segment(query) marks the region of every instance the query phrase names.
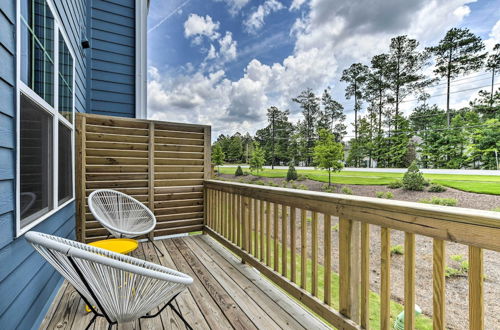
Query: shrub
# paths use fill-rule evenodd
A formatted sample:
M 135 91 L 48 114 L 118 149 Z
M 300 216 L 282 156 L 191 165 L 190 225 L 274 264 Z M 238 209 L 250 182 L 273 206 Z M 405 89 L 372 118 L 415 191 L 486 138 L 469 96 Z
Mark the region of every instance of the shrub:
M 290 165 L 287 172 L 286 180 L 289 181 L 293 180 L 297 180 L 298 176 L 294 166 L 292 165 Z
M 337 233 L 339 230 L 339 224 L 338 223 L 336 224 L 333 226 L 332 225 L 332 230 L 336 231 Z
M 464 260 L 464 257 L 461 255 L 454 255 L 450 257 L 453 261 L 453 263 L 445 268 L 445 277 L 450 278 L 448 277 L 462 276 L 466 276 L 468 272 L 469 268 L 469 264 L 467 260 Z
M 492 209 L 491 210 L 491 211 L 500 212 L 500 207 L 496 207 Z
M 446 188 L 443 186 L 439 184 L 432 184 L 428 190 L 430 192 L 435 192 L 437 193 L 446 191 Z
M 334 193 L 335 191 L 335 187 L 333 186 L 331 186 L 327 184 L 323 184 L 321 188 L 321 189 L 323 192 Z
M 286 188 L 288 187 L 288 181 L 284 180 L 282 181 L 281 182 L 281 187 Z
M 243 176 L 243 171 L 241 167 L 241 166 L 238 165 L 238 166 L 235 172 L 235 176 Z
M 416 161 L 414 161 L 410 166 L 405 174 L 404 174 L 402 182 L 404 189 L 408 190 L 417 191 L 421 191 L 423 190 L 426 183 L 426 181 L 423 176 L 423 175 L 419 170 Z
M 265 185 L 266 183 L 262 180 L 257 180 L 253 182 L 255 183 L 253 184 L 261 185 Z
M 299 181 L 303 181 L 307 179 L 308 178 L 304 175 L 303 174 L 299 174 L 296 180 Z
M 386 197 L 384 197 L 388 199 L 392 199 L 394 198 L 394 194 L 391 192 L 386 192 Z
M 433 204 L 437 205 L 450 206 L 456 206 L 458 202 L 457 199 L 451 198 L 441 198 L 434 196 L 430 199 L 423 199 L 418 202 L 422 203 Z
M 402 187 L 403 185 L 401 181 L 402 180 L 396 180 L 392 182 L 387 185 L 388 188 L 393 189 L 397 189 Z
M 298 185 L 295 181 L 290 181 L 291 188 L 296 189 L 300 188 L 299 187 L 299 183 Z
M 274 187 L 278 187 L 278 185 L 272 181 L 270 181 L 269 180 L 268 185 Z
M 404 249 L 402 245 L 394 245 L 396 246 L 392 246 L 391 249 L 390 254 L 391 252 L 391 256 L 394 255 L 403 255 L 404 253 Z
M 377 198 L 383 198 L 385 194 L 385 193 L 381 191 L 377 191 L 375 194 Z
M 302 184 L 301 183 L 298 187 L 298 189 L 305 190 L 309 190 L 309 189 L 306 185 Z
M 352 195 L 353 193 L 353 191 L 348 187 L 344 186 L 341 190 L 342 193 L 345 194 Z

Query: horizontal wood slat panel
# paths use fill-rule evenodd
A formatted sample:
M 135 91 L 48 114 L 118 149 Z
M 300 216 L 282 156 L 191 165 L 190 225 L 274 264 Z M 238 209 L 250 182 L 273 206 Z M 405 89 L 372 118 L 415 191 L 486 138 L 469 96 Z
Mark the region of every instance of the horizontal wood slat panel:
M 96 189 L 115 189 L 135 198 L 151 209 L 157 217 L 157 226 L 152 234 L 157 236 L 201 230 L 204 224 L 204 209 L 203 180 L 209 177 L 210 155 L 210 127 L 206 126 L 164 122 L 86 114 L 78 114 L 78 141 L 81 146 L 80 163 L 77 174 L 82 182 L 75 183 L 82 189 L 78 196 L 80 217 L 78 226 L 79 240 L 92 241 L 98 238 L 105 238 L 108 233 L 94 218 L 89 209 L 86 198 Z

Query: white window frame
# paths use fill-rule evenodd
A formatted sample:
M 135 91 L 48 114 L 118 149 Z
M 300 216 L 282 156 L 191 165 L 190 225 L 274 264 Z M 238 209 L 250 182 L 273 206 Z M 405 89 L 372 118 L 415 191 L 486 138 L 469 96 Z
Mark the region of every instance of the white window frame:
M 75 120 L 75 77 L 76 57 L 71 44 L 62 24 L 52 0 L 46 0 L 54 19 L 54 95 L 54 106 L 50 106 L 44 99 L 37 94 L 21 80 L 21 1 L 17 0 L 16 3 L 16 69 L 16 173 L 16 237 L 21 236 L 28 231 L 50 217 L 75 200 L 75 128 L 74 124 Z M 52 117 L 52 195 L 52 205 L 50 205 L 50 210 L 21 228 L 20 201 L 20 117 L 21 112 L 20 105 L 21 94 L 25 95 L 37 104 Z M 72 176 L 72 197 L 59 206 L 58 187 L 58 177 L 59 173 L 58 154 L 58 139 L 59 123 L 63 124 L 71 130 Z M 59 95 L 59 34 L 60 32 L 73 59 L 72 90 L 72 122 L 70 122 L 58 111 Z
M 147 119 L 147 19 L 149 7 L 149 1 L 139 0 L 135 0 L 135 13 L 136 17 L 135 24 L 135 56 L 136 60 L 135 63 L 136 67 L 135 92 L 135 117 L 141 119 Z

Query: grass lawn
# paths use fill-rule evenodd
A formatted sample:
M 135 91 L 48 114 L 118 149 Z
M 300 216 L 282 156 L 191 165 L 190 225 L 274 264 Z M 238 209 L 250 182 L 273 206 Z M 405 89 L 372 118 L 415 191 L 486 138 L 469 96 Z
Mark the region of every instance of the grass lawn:
M 380 296 L 374 292 L 370 292 L 370 329 L 380 329 Z M 339 302 L 339 275 L 332 271 L 331 280 L 331 287 L 332 307 L 337 310 L 339 309 L 338 300 Z M 416 324 L 415 328 L 421 330 L 428 330 L 432 329 L 432 320 L 426 316 L 421 315 L 416 317 Z M 324 266 L 318 263 L 318 293 L 317 297 L 322 300 L 324 299 Z M 391 325 L 399 314 L 404 310 L 404 306 L 391 300 Z M 312 279 L 312 260 L 308 258 L 306 273 L 307 271 L 306 290 L 311 293 Z M 297 284 L 300 284 L 301 274 L 301 257 L 299 253 L 296 254 Z M 287 278 L 291 280 L 291 252 L 288 248 L 287 253 Z M 271 238 L 271 257 L 269 266 L 273 268 L 274 252 L 274 240 Z M 280 254 L 279 261 L 278 270 L 281 274 L 282 268 L 281 262 L 282 254 L 282 245 L 278 244 L 279 247 L 278 252 Z M 260 237 L 258 237 L 257 245 L 260 245 Z M 254 233 L 252 232 L 251 236 L 253 241 Z M 305 305 L 304 307 L 309 310 Z
M 432 182 L 460 190 L 470 192 L 496 195 L 500 195 L 500 176 L 472 175 L 442 174 L 424 174 L 424 177 Z M 332 174 L 332 182 L 339 184 L 368 185 L 386 185 L 391 182 L 402 178 L 403 173 L 391 173 L 346 171 L 337 172 Z M 328 182 L 328 172 L 324 170 L 297 170 L 298 174 L 302 174 L 313 180 L 323 182 Z M 259 176 L 274 178 L 286 178 L 287 169 L 265 169 L 259 173 Z M 227 174 L 234 174 L 236 167 L 222 167 L 220 173 Z

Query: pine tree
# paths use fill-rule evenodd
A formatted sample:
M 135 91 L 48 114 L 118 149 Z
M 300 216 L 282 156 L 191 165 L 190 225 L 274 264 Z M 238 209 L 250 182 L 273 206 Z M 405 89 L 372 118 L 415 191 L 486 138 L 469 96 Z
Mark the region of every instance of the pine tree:
M 300 122 L 298 124 L 300 131 L 304 139 L 303 152 L 307 166 L 311 165 L 311 154 L 317 134 L 317 127 L 321 114 L 319 100 L 310 88 L 301 93 L 298 97 L 291 99 L 300 105 L 304 119 Z
M 493 53 L 489 55 L 489 56 L 486 63 L 486 69 L 492 73 L 491 80 L 490 105 L 492 106 L 493 104 L 494 90 L 495 80 L 495 76 L 496 72 L 500 69 L 500 44 L 498 43 L 494 46 L 493 51 Z
M 340 80 L 347 83 L 345 93 L 346 99 L 351 99 L 351 97 L 354 97 L 355 127 L 355 138 L 357 138 L 358 132 L 358 113 L 361 109 L 361 102 L 363 98 L 363 89 L 367 79 L 369 71 L 369 69 L 367 66 L 360 63 L 353 63 L 349 68 L 344 70 Z
M 450 105 L 450 95 L 451 81 L 458 76 L 472 72 L 478 71 L 483 65 L 486 55 L 483 51 L 485 47 L 480 37 L 474 34 L 465 28 L 452 28 L 446 33 L 445 37 L 441 40 L 437 46 L 427 48 L 435 57 L 436 64 L 434 72 L 441 78 L 446 78 L 447 86 L 447 102 L 446 106 L 447 120 L 448 128 L 451 124 Z
M 333 99 L 331 95 L 331 90 L 329 86 L 327 89 L 325 89 L 321 98 L 321 102 L 323 106 L 323 110 L 324 124 L 322 128 L 329 129 L 334 135 L 337 142 L 340 142 L 347 133 L 347 128 L 344 123 L 347 116 L 343 112 L 343 106 L 337 101 Z

